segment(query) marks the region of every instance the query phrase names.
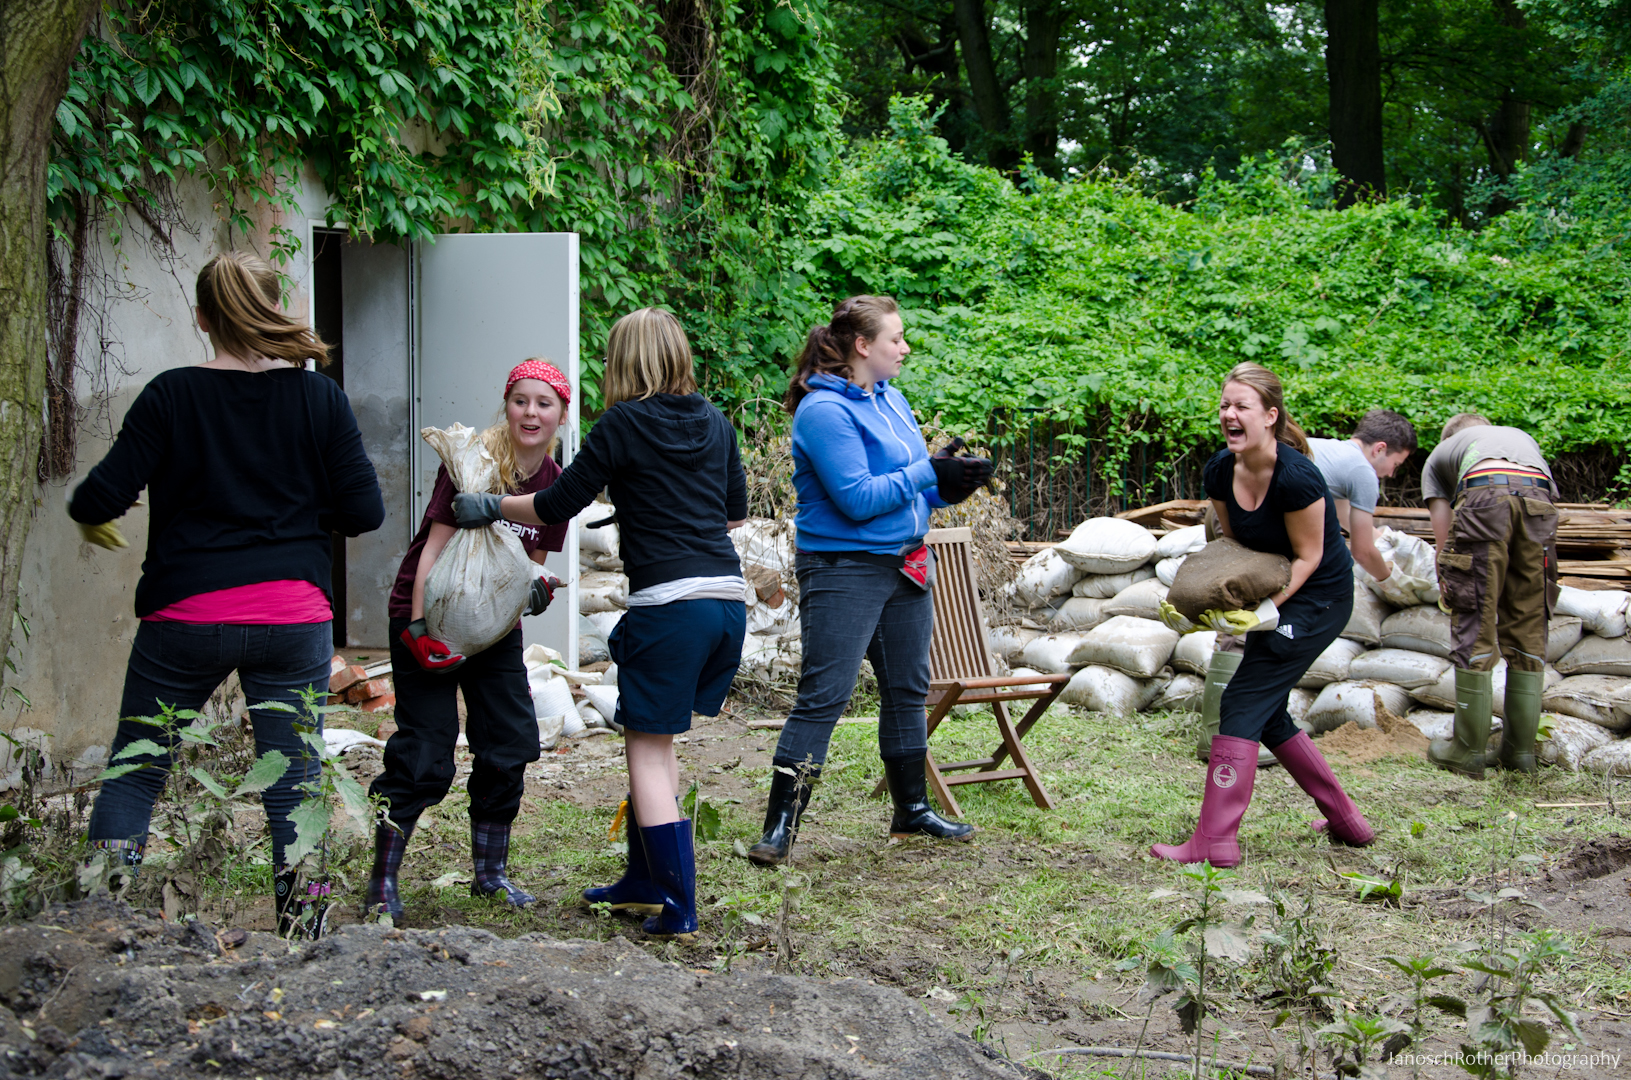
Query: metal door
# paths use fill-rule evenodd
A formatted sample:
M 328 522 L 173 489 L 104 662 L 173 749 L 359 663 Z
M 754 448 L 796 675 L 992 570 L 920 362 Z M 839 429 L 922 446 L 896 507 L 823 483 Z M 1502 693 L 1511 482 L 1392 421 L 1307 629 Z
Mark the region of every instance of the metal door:
M 546 358 L 566 374 L 575 390 L 579 387 L 578 278 L 578 236 L 571 233 L 529 233 L 525 234 L 451 234 L 414 246 L 411 282 L 411 429 L 414 522 L 420 520 L 440 463 L 436 454 L 417 434 L 424 426 L 446 427 L 455 422 L 481 429 L 501 415 L 504 378 L 516 363 L 533 356 Z M 550 554 L 546 566 L 569 585 L 542 616 L 523 618 L 524 640 L 556 648 L 572 667 L 578 658 L 578 539 L 576 527 L 569 528 L 564 552 Z M 579 393 L 575 392 L 561 429 L 562 465 L 569 464 L 578 446 Z

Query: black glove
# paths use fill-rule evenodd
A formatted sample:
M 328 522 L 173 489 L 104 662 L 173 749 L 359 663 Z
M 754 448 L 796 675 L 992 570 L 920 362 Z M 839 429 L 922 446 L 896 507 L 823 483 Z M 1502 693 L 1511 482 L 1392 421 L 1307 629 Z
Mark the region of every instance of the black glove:
M 474 528 L 486 526 L 502 519 L 501 505 L 503 496 L 489 493 L 460 493 L 453 496 L 453 507 L 457 528 Z
M 545 612 L 552 600 L 555 589 L 562 583 L 554 575 L 547 572 L 533 580 L 530 591 L 528 606 L 525 613 L 529 616 L 535 616 Z
M 953 456 L 965 447 L 962 438 L 954 438 L 949 444 L 935 453 L 929 460 L 936 476 L 938 492 L 942 500 L 953 505 L 966 500 L 979 488 L 989 483 L 993 474 L 993 463 L 987 459 L 970 455 Z

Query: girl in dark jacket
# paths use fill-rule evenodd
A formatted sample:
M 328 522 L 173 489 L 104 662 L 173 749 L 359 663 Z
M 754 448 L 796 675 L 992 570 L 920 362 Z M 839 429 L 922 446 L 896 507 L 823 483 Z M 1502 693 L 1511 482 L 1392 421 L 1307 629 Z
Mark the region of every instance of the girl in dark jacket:
M 333 647 L 331 597 L 331 531 L 353 537 L 381 526 L 383 498 L 346 397 L 334 380 L 303 369 L 308 358 L 327 363 L 327 348 L 307 325 L 281 312 L 278 275 L 254 255 L 230 252 L 211 259 L 196 278 L 197 321 L 214 348 L 212 361 L 163 371 L 149 382 L 131 405 L 112 449 L 76 489 L 68 510 L 90 542 L 106 547 L 126 546 L 114 523 L 146 487 L 150 504 L 148 545 L 134 602 L 139 625 L 127 668 L 110 770 L 93 807 L 88 834 L 90 846 L 128 869 L 141 864 L 153 807 L 172 767 L 174 744 L 157 754 L 120 755 L 140 739 L 163 743 L 164 730 L 129 718 L 158 716 L 164 704 L 178 710 L 199 710 L 229 673 L 238 671 L 253 725 L 257 752 L 282 751 L 291 765 L 261 796 L 270 825 L 279 933 L 320 933 L 328 886 L 319 880 L 297 890 L 297 868 L 285 865 L 284 853 L 295 837 L 290 813 L 319 769 L 294 727 L 299 721 L 321 730 L 321 718 L 259 707 L 269 701 L 299 706 L 301 691 L 326 693 Z

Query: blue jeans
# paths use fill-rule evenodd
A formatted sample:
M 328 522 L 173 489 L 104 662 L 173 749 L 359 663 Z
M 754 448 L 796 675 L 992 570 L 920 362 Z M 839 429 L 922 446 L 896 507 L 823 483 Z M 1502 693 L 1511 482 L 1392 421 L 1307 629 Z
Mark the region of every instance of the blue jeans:
M 278 701 L 300 705 L 298 690 L 309 687 L 326 695 L 333 647 L 332 624 L 250 625 L 143 622 L 138 630 L 129 659 L 120 710 L 122 718 L 159 716 L 161 702 L 178 710 L 202 708 L 230 671 L 238 670 L 253 726 L 257 756 L 276 749 L 291 759 L 289 769 L 261 795 L 273 838 L 274 867 L 282 867 L 284 850 L 296 838 L 288 815 L 304 796 L 297 786 L 317 777 L 320 768 L 294 730 L 295 713 L 255 708 L 261 702 Z M 103 782 L 91 814 L 88 840 L 146 840 L 153 807 L 166 784 L 177 746 L 173 743 L 168 754 L 139 756 L 111 763 L 148 766 Z M 145 738 L 166 746 L 163 729 L 121 718 L 110 755 L 116 755 L 131 743 Z M 321 729 L 321 717 L 304 716 L 302 720 Z
M 833 564 L 816 555 L 800 552 L 795 564 L 800 590 L 802 661 L 797 700 L 779 739 L 774 759 L 780 765 L 795 766 L 807 760 L 819 766 L 825 761 L 834 726 L 853 694 L 863 657 L 871 660 L 881 699 L 879 723 L 880 755 L 886 759 L 922 759 L 927 751 L 925 701 L 929 686 L 929 653 L 933 624 L 932 594 L 912 583 L 898 570 L 837 557 Z

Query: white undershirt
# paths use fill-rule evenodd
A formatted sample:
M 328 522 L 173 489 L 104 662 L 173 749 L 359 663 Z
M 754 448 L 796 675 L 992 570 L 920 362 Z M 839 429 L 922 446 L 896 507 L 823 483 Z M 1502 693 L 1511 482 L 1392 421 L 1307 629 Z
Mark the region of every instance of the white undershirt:
M 646 587 L 629 595 L 626 601 L 628 607 L 664 605 L 682 600 L 695 599 L 723 599 L 745 602 L 747 586 L 744 578 L 738 575 L 681 578 Z

